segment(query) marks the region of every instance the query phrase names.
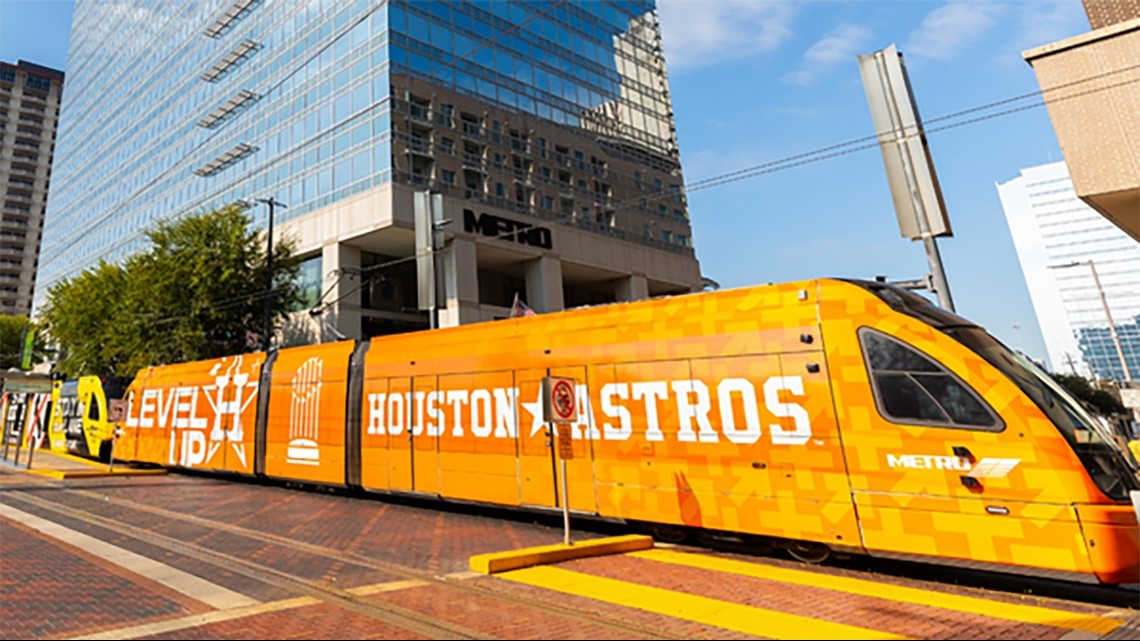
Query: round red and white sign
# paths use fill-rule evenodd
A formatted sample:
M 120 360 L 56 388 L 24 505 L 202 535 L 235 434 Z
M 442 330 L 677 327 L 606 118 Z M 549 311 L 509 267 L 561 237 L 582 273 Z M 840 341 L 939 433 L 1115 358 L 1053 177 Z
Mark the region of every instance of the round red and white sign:
M 551 407 L 555 420 L 568 422 L 577 418 L 577 414 L 575 398 L 575 391 L 571 381 L 564 379 L 555 380 L 551 390 Z

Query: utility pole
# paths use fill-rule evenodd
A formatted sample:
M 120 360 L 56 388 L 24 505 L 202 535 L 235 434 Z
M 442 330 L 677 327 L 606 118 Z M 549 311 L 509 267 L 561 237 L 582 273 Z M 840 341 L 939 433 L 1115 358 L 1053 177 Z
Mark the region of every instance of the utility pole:
M 255 201 L 267 204 L 269 208 L 267 239 L 266 285 L 263 320 L 263 351 L 268 352 L 270 347 L 271 313 L 271 305 L 273 297 L 273 230 L 275 205 L 286 209 L 286 205 L 278 201 L 273 196 L 267 199 L 259 198 Z
M 1081 265 L 1086 265 L 1090 268 L 1096 289 L 1109 327 L 1110 335 L 1113 341 L 1124 376 L 1126 382 L 1132 382 L 1132 378 L 1116 328 L 1108 305 L 1106 296 L 1102 286 L 1093 260 L 1089 259 L 1085 261 L 1074 261 L 1069 263 L 1057 265 L 1048 265 L 1052 269 L 1060 269 L 1073 267 Z
M 1104 292 L 1093 260 L 1089 259 L 1087 263 L 1090 268 L 1109 327 L 1111 336 L 1124 374 L 1125 380 L 1132 383 L 1132 378 L 1113 319 L 1110 312 L 1106 297 Z

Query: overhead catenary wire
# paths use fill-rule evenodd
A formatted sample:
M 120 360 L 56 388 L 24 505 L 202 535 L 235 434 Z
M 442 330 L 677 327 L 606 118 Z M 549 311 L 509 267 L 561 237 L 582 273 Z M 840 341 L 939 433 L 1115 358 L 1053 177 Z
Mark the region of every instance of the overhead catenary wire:
M 735 170 L 687 184 L 681 193 L 689 193 L 715 187 L 880 147 L 880 141 L 895 139 L 900 132 L 905 137 L 921 134 L 932 134 L 1045 106 L 1046 100 L 1033 103 L 934 127 L 906 127 L 899 130 L 882 132 L 826 146 L 763 163 Z M 1043 95 L 1050 92 L 1078 85 L 1140 67 L 1134 65 L 1127 68 L 1108 72 L 1048 89 L 1031 92 L 962 110 L 927 120 L 926 124 L 943 122 L 996 107 Z M 634 206 L 663 199 L 673 200 L 680 194 L 660 189 L 656 193 L 620 201 L 612 207 L 615 212 Z M 1052 99 L 1054 103 L 1120 87 L 1139 82 L 1140 77 Z M 362 274 L 413 261 L 417 257 L 410 256 L 395 259 L 362 269 Z M 511 231 L 494 236 L 480 236 L 473 239 L 474 244 L 487 243 L 514 237 L 518 231 Z M 356 288 L 323 305 L 325 309 L 360 290 L 371 279 L 363 278 Z M 559 223 L 572 218 L 573 214 L 553 218 L 551 222 Z M 309 313 L 321 313 L 323 296 Z

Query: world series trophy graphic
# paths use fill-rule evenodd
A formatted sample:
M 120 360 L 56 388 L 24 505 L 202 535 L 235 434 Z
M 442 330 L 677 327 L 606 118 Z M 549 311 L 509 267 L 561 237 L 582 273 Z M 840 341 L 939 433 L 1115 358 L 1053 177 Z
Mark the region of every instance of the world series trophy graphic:
M 292 380 L 289 428 L 289 441 L 287 453 L 287 462 L 306 465 L 319 465 L 319 449 L 318 440 L 321 376 L 323 361 L 316 356 L 304 362 L 298 369 Z

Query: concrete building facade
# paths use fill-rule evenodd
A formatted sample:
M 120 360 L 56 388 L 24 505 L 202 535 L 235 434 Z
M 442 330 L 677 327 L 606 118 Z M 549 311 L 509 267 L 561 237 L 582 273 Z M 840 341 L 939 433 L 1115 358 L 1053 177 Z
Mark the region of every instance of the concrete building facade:
M 60 71 L 21 60 L 16 65 L 0 61 L 0 185 L 4 189 L 0 217 L 0 314 L 30 314 L 39 257 L 40 239 L 51 176 L 51 170 L 64 74 Z
M 1140 241 L 1140 0 L 1082 0 L 1093 31 L 1024 52 L 1023 57 L 1034 69 L 1078 197 L 1136 241 Z

